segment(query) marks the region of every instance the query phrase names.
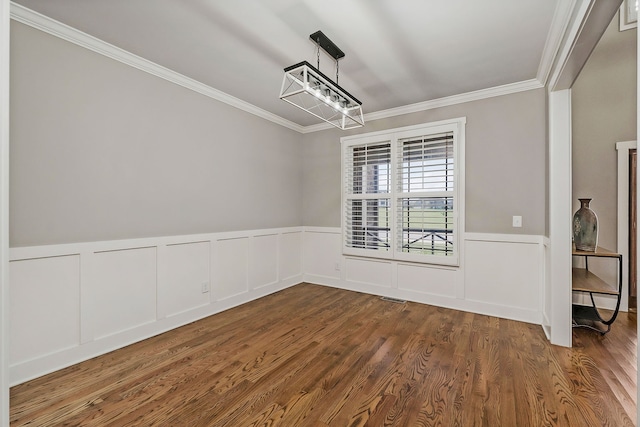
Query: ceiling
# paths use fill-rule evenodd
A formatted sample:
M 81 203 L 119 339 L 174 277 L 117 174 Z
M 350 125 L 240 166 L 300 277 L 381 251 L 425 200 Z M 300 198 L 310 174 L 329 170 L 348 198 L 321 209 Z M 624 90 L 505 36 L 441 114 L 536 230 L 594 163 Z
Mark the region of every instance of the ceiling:
M 566 8 L 568 0 L 258 0 L 14 0 L 19 4 L 223 92 L 301 126 L 315 125 L 320 120 L 278 99 L 284 67 L 306 60 L 316 65 L 316 48 L 309 35 L 320 29 L 347 55 L 339 62 L 340 85 L 361 101 L 365 114 L 490 88 L 533 80 L 544 84 L 562 32 L 563 19 L 553 16 Z M 323 53 L 320 59 L 320 71 L 335 77 L 335 62 Z

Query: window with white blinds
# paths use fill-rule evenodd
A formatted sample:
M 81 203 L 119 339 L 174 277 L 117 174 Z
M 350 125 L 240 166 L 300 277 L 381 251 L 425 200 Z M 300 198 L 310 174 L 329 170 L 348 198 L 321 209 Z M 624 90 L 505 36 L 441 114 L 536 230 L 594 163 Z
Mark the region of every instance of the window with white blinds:
M 453 265 L 457 265 L 459 256 L 458 237 L 461 231 L 461 221 L 463 201 L 463 155 L 465 118 L 351 137 L 342 138 L 343 152 L 343 250 L 344 254 Z
M 398 185 L 397 210 L 399 220 L 397 224 L 398 250 L 404 253 L 424 254 L 436 256 L 453 256 L 454 208 L 454 142 L 453 131 L 448 133 L 399 139 L 397 154 Z
M 391 163 L 391 142 L 384 142 L 365 145 L 350 146 L 344 170 L 346 189 L 345 211 L 346 219 L 345 226 L 348 231 L 346 235 L 346 243 L 348 247 L 369 250 L 384 251 L 388 252 L 391 248 L 390 231 L 390 225 Z

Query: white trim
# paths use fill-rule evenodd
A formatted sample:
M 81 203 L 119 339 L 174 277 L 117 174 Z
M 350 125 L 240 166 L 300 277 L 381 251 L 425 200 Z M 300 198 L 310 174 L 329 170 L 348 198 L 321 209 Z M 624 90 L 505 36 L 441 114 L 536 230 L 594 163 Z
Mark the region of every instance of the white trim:
M 499 242 L 512 243 L 535 244 L 545 245 L 545 237 L 538 235 L 505 234 L 481 233 L 471 233 L 469 232 L 464 235 L 464 241 L 476 241 Z
M 635 141 L 627 141 L 617 142 L 616 145 L 616 150 L 625 150 L 636 149 L 637 147 L 637 141 L 633 140 Z
M 628 311 L 629 305 L 629 256 L 628 245 L 629 229 L 628 225 L 629 199 L 629 150 L 637 147 L 636 141 L 626 141 L 616 143 L 617 157 L 617 252 L 622 254 L 622 274 L 623 290 L 620 308 L 621 311 Z
M 461 117 L 459 118 L 448 119 L 432 122 L 407 126 L 391 129 L 382 130 L 341 137 L 340 140 L 342 144 L 363 138 L 369 138 L 389 135 L 400 132 L 410 132 L 427 127 L 436 127 L 460 124 L 466 124 L 466 117 Z
M 564 32 L 565 36 L 558 50 L 553 67 L 549 78 L 547 84 L 550 91 L 558 89 L 569 89 L 564 87 L 556 87 L 559 83 L 564 73 L 577 75 L 578 70 L 572 70 L 567 68 L 585 21 L 589 14 L 595 0 L 571 0 L 571 6 L 568 18 L 568 22 Z
M 304 228 L 303 226 L 304 232 L 320 233 L 339 234 L 341 233 L 341 227 L 319 227 L 305 226 Z
M 637 11 L 635 17 L 629 19 L 628 14 L 628 8 L 627 10 L 629 0 L 624 0 L 621 5 L 619 11 L 619 31 L 623 31 L 635 28 L 637 28 Z M 631 0 L 634 1 L 636 0 Z
M 10 6 L 8 0 L 0 0 L 0 426 L 9 426 L 10 415 L 9 398 L 9 374 L 9 277 L 8 273 L 9 267 L 9 224 L 8 220 L 9 212 L 9 119 L 10 109 L 9 96 L 10 86 L 9 75 L 10 69 L 9 65 L 10 59 Z
M 364 114 L 365 122 L 418 112 L 480 100 L 542 88 L 544 86 L 539 81 L 535 79 L 528 80 L 494 87 L 437 99 L 425 101 L 394 108 Z M 310 133 L 333 128 L 332 126 L 322 123 L 304 127 L 302 133 Z
M 92 51 L 171 82 L 269 121 L 301 133 L 303 132 L 304 127 L 235 97 L 150 61 L 55 20 L 11 1 L 11 18 L 16 21 L 27 25 Z
M 572 340 L 571 313 L 571 281 L 572 275 L 571 268 L 572 264 L 571 255 L 571 216 L 571 190 L 572 186 L 571 149 L 571 89 L 566 89 L 549 93 L 549 232 L 550 270 L 549 277 L 545 281 L 545 294 L 549 294 L 550 306 L 545 306 L 545 317 L 550 320 L 550 331 L 552 344 L 570 347 Z
M 103 252 L 152 247 L 163 245 L 171 245 L 204 242 L 209 241 L 252 237 L 256 236 L 302 232 L 304 227 L 287 227 L 282 228 L 247 230 L 199 234 L 153 237 L 133 239 L 102 241 L 83 242 L 54 245 L 45 245 L 26 247 L 16 247 L 10 248 L 9 261 L 81 254 L 85 252 Z
M 537 74 L 537 79 L 542 85 L 546 85 L 550 74 L 553 67 L 554 61 L 560 49 L 563 36 L 571 21 L 571 12 L 575 5 L 575 0 L 570 1 L 558 1 L 550 29 L 547 36 Z

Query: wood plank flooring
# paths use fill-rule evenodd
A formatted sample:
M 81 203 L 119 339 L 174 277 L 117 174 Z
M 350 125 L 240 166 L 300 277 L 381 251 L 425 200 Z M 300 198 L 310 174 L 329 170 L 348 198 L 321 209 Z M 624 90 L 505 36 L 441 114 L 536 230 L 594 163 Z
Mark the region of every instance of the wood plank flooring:
M 384 301 L 375 296 L 307 284 L 302 284 L 133 345 L 11 388 L 11 426 L 316 426 L 510 426 L 634 426 L 636 421 L 636 316 L 622 313 L 606 337 L 587 330 L 575 330 L 573 350 L 549 345 L 540 326 L 412 303 L 401 304 Z

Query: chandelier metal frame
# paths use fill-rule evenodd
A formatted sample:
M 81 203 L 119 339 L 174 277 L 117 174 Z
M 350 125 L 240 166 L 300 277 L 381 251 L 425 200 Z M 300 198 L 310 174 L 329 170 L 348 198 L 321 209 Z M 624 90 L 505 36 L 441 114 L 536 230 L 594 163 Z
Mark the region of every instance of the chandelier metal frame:
M 317 68 L 305 61 L 300 62 L 285 68 L 280 94 L 281 99 L 321 119 L 342 130 L 365 126 L 361 102 L 344 89 L 338 85 L 339 60 L 346 55 L 337 46 L 320 31 L 310 35 L 310 39 L 316 43 L 318 64 Z M 320 47 L 336 61 L 336 78 L 335 82 L 319 70 Z

